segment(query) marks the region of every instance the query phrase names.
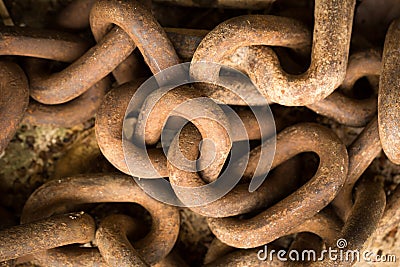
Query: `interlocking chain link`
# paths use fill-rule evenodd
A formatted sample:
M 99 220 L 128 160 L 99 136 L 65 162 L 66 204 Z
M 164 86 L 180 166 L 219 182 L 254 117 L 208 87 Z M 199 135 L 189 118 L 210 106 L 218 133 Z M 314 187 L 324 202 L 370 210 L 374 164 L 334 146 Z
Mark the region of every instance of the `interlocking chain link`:
M 161 27 L 151 1 L 117 0 L 74 1 L 61 12 L 56 21 L 63 31 L 14 27 L 0 27 L 0 120 L 1 130 L 0 153 L 4 152 L 21 123 L 71 127 L 95 117 L 95 135 L 99 149 L 114 169 L 115 173 L 91 173 L 49 180 L 30 195 L 21 213 L 21 224 L 10 227 L 8 223 L 0 224 L 0 265 L 10 266 L 28 261 L 44 266 L 185 266 L 185 255 L 179 252 L 179 240 L 183 230 L 180 213 L 187 211 L 203 219 L 215 238 L 207 244 L 204 266 L 292 266 L 294 262 L 260 260 L 257 255 L 263 245 L 279 251 L 281 244 L 288 251 L 310 247 L 320 251 L 323 246 L 335 247 L 339 238 L 348 242 L 347 249 L 361 250 L 365 244 L 380 238 L 399 225 L 399 186 L 387 201 L 382 177 L 365 172 L 382 150 L 393 163 L 400 164 L 399 112 L 400 20 L 394 20 L 387 33 L 382 56 L 379 47 L 350 50 L 356 0 L 315 0 L 313 30 L 303 21 L 283 16 L 250 14 L 233 17 L 208 30 Z M 273 1 L 186 1 L 176 0 L 169 4 L 178 6 L 259 9 L 270 8 Z M 239 181 L 219 199 L 205 203 L 199 201 L 220 190 L 216 185 L 232 161 L 234 166 L 230 179 Z M 181 208 L 161 202 L 164 191 L 156 189 L 151 194 L 131 177 L 148 182 L 164 181 Z M 190 61 L 188 72 L 198 83 L 175 86 L 174 75 L 169 71 L 183 61 Z M 373 81 L 378 75 L 380 83 L 367 98 L 356 98 L 357 81 L 363 78 Z M 109 212 L 106 207 L 114 203 L 128 203 L 142 206 L 145 219 L 128 212 Z M 346 142 L 337 136 L 333 124 L 360 129 L 352 142 Z M 296 262 L 295 265 L 320 266 L 351 265 L 355 262 L 326 259 L 320 262 Z M 270 103 L 275 122 L 261 121 L 254 110 L 270 111 Z M 242 153 L 238 159 L 233 159 L 233 146 L 240 143 L 248 143 L 249 150 Z M 69 31 L 78 31 L 89 27 L 96 43 Z M 183 125 L 170 141 L 165 139 L 164 133 L 183 121 Z M 245 73 L 252 86 L 244 86 L 230 69 Z M 141 93 L 145 81 L 160 86 L 157 90 Z M 272 163 L 264 165 L 265 151 L 274 152 Z M 222 77 L 233 83 L 234 90 L 221 86 Z M 55 71 L 50 66 L 55 62 L 63 62 L 63 70 Z M 261 177 L 266 179 L 254 188 L 252 182 Z M 314 161 L 318 163 L 313 172 L 306 168 Z M 310 122 L 305 114 L 311 114 L 318 118 Z M 167 1 L 155 0 L 159 8 Z M 100 217 L 93 206 L 103 209 Z M 294 112 L 301 118 L 291 118 Z M 200 190 L 208 186 L 215 190 Z M 276 124 L 280 131 L 275 136 Z

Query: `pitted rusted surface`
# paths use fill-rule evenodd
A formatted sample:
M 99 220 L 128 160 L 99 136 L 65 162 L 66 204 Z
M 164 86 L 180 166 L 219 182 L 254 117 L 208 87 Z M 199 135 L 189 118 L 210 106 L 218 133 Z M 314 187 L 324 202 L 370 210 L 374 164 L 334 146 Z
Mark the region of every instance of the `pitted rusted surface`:
M 317 113 L 334 119 L 341 124 L 358 127 L 366 125 L 372 118 L 375 114 L 377 109 L 377 101 L 375 95 L 363 100 L 349 98 L 340 92 L 336 91 L 321 101 L 306 106 Z M 350 56 L 345 79 L 340 87 L 347 91 L 351 90 L 357 80 L 363 77 L 373 76 L 377 76 L 380 74 L 381 66 L 381 60 L 377 51 L 371 50 L 372 51 L 359 52 Z
M 311 65 L 307 72 L 298 76 L 289 75 L 283 71 L 277 58 L 271 50 L 258 47 L 249 47 L 244 57 L 249 61 L 246 65 L 245 70 L 259 89 L 270 101 L 285 105 L 295 106 L 311 104 L 326 97 L 336 89 L 344 79 L 346 71 L 355 1 L 351 0 L 341 1 L 335 1 L 315 0 L 315 19 Z M 205 37 L 193 57 L 192 62 L 223 62 L 224 58 L 231 55 L 237 48 L 254 45 L 274 45 L 294 47 L 308 43 L 309 33 L 295 21 L 285 18 L 262 16 L 247 16 L 249 17 L 236 18 L 221 24 Z M 197 68 L 192 71 L 196 77 L 201 77 L 212 81 L 217 73 L 215 69 Z M 269 44 L 267 40 L 272 40 Z
M 65 62 L 70 62 L 75 60 L 83 54 L 89 48 L 89 43 L 76 35 L 57 31 L 41 30 L 29 28 L 7 27 L 2 27 L 0 30 L 0 55 L 10 55 L 31 57 L 48 59 Z
M 107 34 L 109 26 L 114 24 L 120 27 L 119 31 L 123 30 L 127 36 L 131 38 L 133 42 L 130 46 L 137 47 L 142 53 L 146 62 L 149 66 L 152 72 L 156 73 L 179 62 L 178 58 L 174 49 L 165 32 L 149 12 L 142 6 L 136 2 L 126 1 L 118 1 L 114 0 L 110 1 L 100 0 L 95 3 L 91 10 L 90 17 L 91 26 L 95 39 L 99 41 Z
M 82 212 L 83 213 L 72 213 L 55 216 L 37 221 L 12 227 L 2 231 L 0 231 L 0 261 L 3 261 L 16 258 L 44 250 L 71 244 L 78 243 L 84 244 L 93 240 L 95 228 L 94 221 L 90 216 Z
M 110 266 L 149 266 L 138 252 L 134 248 L 126 236 L 131 232 L 140 231 L 140 228 L 134 220 L 128 216 L 122 215 L 111 215 L 102 221 L 96 233 L 96 242 L 100 252 Z M 150 245 L 156 245 L 155 243 Z
M 293 192 L 300 182 L 295 180 L 299 167 L 299 163 L 295 161 L 290 160 L 281 166 L 278 166 L 274 172 L 267 179 L 266 183 L 264 184 L 254 192 L 250 194 L 248 192 L 248 183 L 238 185 L 226 195 L 216 201 L 209 204 L 190 208 L 195 212 L 207 217 L 218 218 L 238 215 L 250 212 L 272 205 L 282 198 Z M 188 187 L 198 187 L 206 184 L 198 174 L 186 172 L 179 169 L 171 164 L 168 166 L 170 171 L 170 178 L 172 185 Z M 199 133 L 189 128 L 181 133 L 188 135 L 181 139 L 182 145 L 193 149 L 184 152 L 189 157 L 197 154 L 198 142 Z M 185 197 L 191 198 L 192 196 L 181 195 L 178 190 L 176 193 L 184 202 Z M 244 175 L 243 180 L 252 178 Z M 240 199 L 239 203 L 236 199 Z
M 250 248 L 259 246 L 268 243 L 285 234 L 305 220 L 311 218 L 319 211 L 331 202 L 344 183 L 346 178 L 348 166 L 348 159 L 347 152 L 344 146 L 334 134 L 325 128 L 318 125 L 308 124 L 301 124 L 286 129 L 278 135 L 276 152 L 272 167 L 276 166 L 288 159 L 299 153 L 307 151 L 312 151 L 318 154 L 320 158 L 320 164 L 317 172 L 311 180 L 295 192 L 278 203 L 257 215 L 257 216 L 247 220 L 241 220 L 230 218 L 219 219 L 211 218 L 208 220 L 210 228 L 217 237 L 229 245 L 241 248 Z M 250 155 L 257 158 L 257 149 Z M 251 172 L 248 167 L 247 172 Z
M 361 250 L 368 237 L 374 233 L 384 212 L 386 203 L 386 196 L 383 190 L 383 185 L 381 181 L 369 179 L 368 180 L 364 180 L 356 187 L 355 201 L 351 211 L 339 235 L 340 238 L 346 240 L 346 250 Z M 327 258 L 320 262 L 313 262 L 308 266 L 350 266 L 355 262 L 355 258 L 349 260 L 331 259 Z M 335 244 L 331 244 L 332 247 L 335 247 Z
M 28 83 L 26 75 L 20 67 L 14 63 L 5 61 L 0 61 L 0 115 L 1 113 L 0 123 L 2 130 L 0 141 L 0 153 L 3 153 L 9 142 L 13 137 L 18 128 L 19 124 L 23 117 L 28 104 L 29 98 Z
M 92 86 L 114 70 L 122 61 L 126 59 L 136 46 L 140 49 L 153 72 L 157 72 L 166 67 L 171 66 L 179 62 L 174 50 L 161 26 L 157 23 L 148 11 L 139 4 L 134 2 L 99 1 L 92 7 L 90 18 L 92 31 L 98 43 L 71 65 L 62 71 L 48 76 L 36 76 L 32 77 L 32 87 L 31 96 L 36 100 L 45 104 L 60 104 L 71 100 L 77 97 L 86 91 Z M 157 51 L 149 50 L 149 43 L 158 43 L 159 47 L 163 47 L 163 53 L 157 53 Z M 113 23 L 119 26 L 114 28 L 108 33 L 108 26 Z M 125 18 L 132 18 L 130 21 Z M 157 59 L 158 55 L 162 57 Z M 141 31 L 137 30 L 141 27 Z
M 49 182 L 33 193 L 26 203 L 21 219 L 22 222 L 28 222 L 47 217 L 62 210 L 68 211 L 73 210 L 79 205 L 87 203 L 126 202 L 131 202 L 139 204 L 146 208 L 152 217 L 152 224 L 150 233 L 144 238 L 140 240 L 136 243 L 139 253 L 146 256 L 149 264 L 157 263 L 169 253 L 175 243 L 179 230 L 179 215 L 177 209 L 157 201 L 146 195 L 130 177 L 116 174 L 115 175 L 85 176 L 61 179 Z M 154 247 L 148 245 L 156 242 L 160 242 L 158 246 Z M 98 194 L 93 194 L 93 192 L 102 192 Z
M 20 144 L 34 150 L 36 146 L 24 127 L 15 135 L 20 123 L 30 126 L 50 125 L 92 131 L 97 163 L 83 171 L 81 161 L 88 161 L 84 155 L 75 154 L 66 171 L 72 177 L 49 177 L 53 172 L 31 173 L 38 164 L 48 164 L 48 157 L 62 165 L 68 158 L 53 146 L 38 144 L 45 150 L 26 167 L 15 166 L 0 173 L 0 196 L 1 216 L 7 216 L 0 223 L 0 267 L 29 262 L 41 266 L 312 266 L 351 266 L 354 262 L 331 261 L 311 262 L 282 261 L 274 255 L 272 261 L 258 258 L 261 248 L 289 251 L 312 249 L 320 253 L 323 248 L 335 247 L 339 238 L 347 240 L 347 250 L 362 250 L 381 240 L 396 239 L 400 219 L 399 206 L 398 167 L 391 165 L 386 171 L 387 160 L 381 148 L 393 163 L 398 163 L 398 118 L 399 20 L 394 20 L 388 31 L 381 58 L 382 44 L 371 44 L 356 32 L 352 34 L 355 0 L 316 0 L 312 6 L 300 1 L 217 0 L 213 1 L 175 0 L 167 4 L 162 0 L 85 0 L 72 2 L 51 19 L 58 31 L 26 27 L 16 18 L 16 26 L 0 28 L 1 123 L 0 162 L 8 165 L 25 158 L 22 151 L 17 157 L 7 155 Z M 199 82 L 171 88 L 168 82 L 176 83 L 174 74 L 162 72 L 184 61 L 189 61 L 185 68 Z M 238 182 L 218 199 L 202 202 L 219 190 L 203 190 L 225 180 Z M 164 192 L 159 187 L 149 190 L 144 183 L 169 182 L 168 188 L 180 209 L 163 200 Z M 161 90 L 135 93 L 153 73 Z M 260 120 L 256 111 L 269 112 L 269 103 L 280 132 L 276 137 L 275 122 Z M 229 73 L 230 68 L 243 72 L 255 86 L 244 86 L 237 78 L 241 73 Z M 248 149 L 235 158 L 235 146 L 248 143 Z M 107 161 L 124 174 L 92 173 L 95 169 L 116 171 Z M 26 201 L 23 211 L 9 205 L 13 200 Z M 270 163 L 263 163 L 265 150 L 276 153 Z M 222 79 L 231 80 L 232 89 L 219 86 Z M 7 218 L 11 211 L 16 219 L 21 213 L 21 225 Z M 9 181 L 9 173 L 19 176 L 17 180 Z M 367 80 L 371 88 L 361 88 Z M 256 186 L 254 180 L 266 178 Z M 233 172 L 226 174 L 232 164 Z M 199 64 L 206 62 L 224 65 Z
M 378 131 L 378 122 L 376 116 L 364 129 L 354 142 L 350 146 L 348 149 L 349 157 L 349 169 L 347 178 L 345 183 L 335 199 L 332 203 L 340 217 L 346 222 L 348 215 L 352 208 L 353 204 L 353 188 L 357 181 L 371 163 L 378 155 L 382 149 Z
M 75 125 L 82 123 L 91 119 L 98 110 L 104 98 L 106 90 L 110 87 L 110 83 L 109 79 L 105 78 L 100 81 L 83 94 L 72 101 L 63 104 L 53 105 L 45 105 L 31 99 L 22 122 L 37 125 L 52 125 L 62 127 L 72 127 Z
M 107 94 L 101 106 L 97 112 L 96 123 L 96 134 L 100 148 L 105 156 L 116 168 L 125 173 L 134 175 L 143 178 L 145 177 L 139 171 L 140 168 L 146 168 L 144 161 L 140 160 L 144 152 L 133 144 L 130 149 L 131 153 L 136 150 L 135 156 L 137 168 L 132 169 L 138 173 L 133 173 L 127 168 L 122 147 L 122 133 L 123 121 L 127 107 L 131 98 L 135 93 L 139 84 L 137 83 L 129 83 L 113 89 Z M 167 100 L 168 104 L 172 106 L 164 110 L 162 105 L 158 103 L 151 112 L 155 118 L 154 121 L 150 118 L 146 126 L 152 131 L 146 131 L 146 139 L 156 135 L 152 139 L 151 143 L 158 142 L 160 131 L 174 106 L 179 104 L 171 105 L 171 99 Z M 260 138 L 260 132 L 257 120 L 252 112 L 244 110 L 238 112 L 238 116 L 243 119 L 243 124 L 246 129 L 247 136 L 245 138 L 240 132 L 232 133 L 233 141 L 240 141 L 248 138 L 251 140 Z M 166 168 L 167 162 L 163 152 L 159 149 L 152 148 L 147 150 L 147 154 L 152 162 L 152 167 L 160 174 L 154 178 L 169 176 Z M 229 115 L 227 120 L 234 121 Z M 164 114 L 163 118 L 160 118 L 160 113 Z M 193 90 L 191 94 L 196 95 Z M 182 102 L 182 100 L 175 100 L 178 102 Z M 210 125 L 205 125 L 205 128 Z
M 74 35 L 60 32 L 50 31 L 40 31 L 32 29 L 16 28 L 2 28 L 0 32 L 1 37 L 0 42 L 0 55 L 14 55 L 38 58 L 66 62 L 70 62 L 75 60 L 84 53 L 88 46 L 88 43 L 82 39 Z M 109 86 L 107 79 L 103 79 L 93 86 L 85 93 L 75 100 L 61 105 L 45 105 L 35 101 L 31 101 L 24 116 L 24 122 L 40 125 L 53 125 L 66 127 L 70 127 L 88 120 L 95 114 L 103 99 L 106 90 Z M 44 64 L 32 60 L 27 68 L 28 76 L 42 75 L 46 73 Z
M 368 250 L 372 248 L 375 242 L 382 240 L 384 240 L 388 233 L 392 232 L 398 228 L 400 221 L 400 215 L 399 217 L 400 209 L 400 187 L 397 187 L 395 191 L 388 197 L 386 207 L 382 217 L 378 224 L 374 233 L 368 238 L 367 246 Z
M 126 165 L 122 144 L 122 129 L 124 116 L 130 100 L 139 85 L 138 83 L 129 83 L 111 90 L 106 96 L 102 105 L 97 112 L 96 123 L 96 134 L 100 149 L 107 159 L 119 170 L 127 174 L 131 174 L 130 171 Z M 161 177 L 167 177 L 168 175 L 166 168 L 166 158 L 160 149 L 151 149 L 147 151 L 154 168 L 160 173 Z M 137 162 L 138 165 L 143 164 L 140 156 L 136 156 Z M 137 154 L 140 155 L 140 149 L 136 147 Z
M 31 74 L 32 83 L 31 96 L 36 100 L 44 104 L 60 104 L 72 100 L 85 92 L 92 86 L 106 76 L 127 57 L 133 50 L 130 43 L 130 39 L 125 38 L 121 30 L 114 29 L 94 47 L 89 50 L 65 69 L 59 72 L 49 75 Z
M 398 76 L 400 68 L 399 64 L 400 56 L 399 48 L 400 32 L 400 20 L 398 19 L 393 21 L 386 36 L 383 55 L 382 72 L 380 78 L 378 104 L 378 111 L 379 133 L 383 149 L 390 160 L 396 164 L 400 164 L 400 149 L 399 126 L 400 118 L 398 98 L 400 97 L 399 92 L 400 80 Z

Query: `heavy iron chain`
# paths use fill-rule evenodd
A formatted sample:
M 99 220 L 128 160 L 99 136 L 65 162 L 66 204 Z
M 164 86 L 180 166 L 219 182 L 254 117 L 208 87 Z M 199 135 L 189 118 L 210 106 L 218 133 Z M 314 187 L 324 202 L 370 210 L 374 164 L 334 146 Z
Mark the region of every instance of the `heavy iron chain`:
M 124 115 L 131 99 L 148 74 L 133 53 L 137 47 L 151 72 L 155 74 L 188 59 L 194 64 L 200 62 L 215 62 L 238 69 L 247 74 L 264 99 L 254 97 L 254 92 L 243 92 L 251 100 L 248 104 L 224 88 L 204 83 L 195 88 L 183 86 L 160 95 L 155 108 L 149 108 L 150 96 L 140 108 L 140 114 L 148 114 L 147 123 L 137 120 L 135 129 L 144 129 L 147 154 L 160 177 L 168 178 L 173 186 L 200 187 L 217 180 L 231 149 L 226 132 L 211 120 L 192 121 L 181 130 L 179 140 L 171 144 L 181 149 L 185 157 L 194 161 L 200 156 L 199 146 L 204 136 L 213 140 L 219 155 L 209 167 L 200 172 L 191 172 L 177 167 L 168 160 L 177 156 L 172 148 L 166 156 L 163 150 L 155 146 L 159 141 L 162 130 L 172 111 L 183 102 L 205 96 L 225 104 L 243 107 L 236 112 L 244 124 L 246 135 L 234 134 L 232 142 L 260 139 L 262 134 L 255 115 L 244 105 L 260 105 L 261 100 L 286 106 L 302 106 L 345 125 L 365 128 L 348 148 L 330 129 L 316 123 L 298 123 L 280 130 L 276 138 L 276 151 L 268 180 L 252 193 L 248 192 L 248 183 L 257 172 L 263 146 L 253 146 L 241 182 L 225 196 L 210 203 L 189 208 L 194 212 L 206 217 L 208 225 L 215 237 L 204 259 L 205 266 L 272 266 L 271 262 L 257 260 L 257 249 L 286 235 L 297 234 L 289 249 L 304 247 L 304 240 L 319 250 L 323 244 L 333 246 L 339 237 L 348 240 L 348 249 L 361 249 L 368 237 L 377 238 L 399 223 L 399 188 L 387 203 L 381 180 L 370 177 L 359 179 L 382 149 L 394 164 L 400 164 L 399 111 L 400 67 L 399 56 L 400 20 L 393 21 L 387 33 L 382 58 L 378 48 L 349 53 L 355 0 L 315 0 L 313 32 L 303 23 L 295 19 L 269 15 L 244 15 L 227 20 L 210 31 L 161 27 L 146 6 L 135 1 L 99 0 L 73 1 L 59 16 L 59 24 L 71 29 L 90 27 L 97 44 L 92 46 L 87 40 L 70 33 L 14 27 L 5 27 L 0 29 L 0 55 L 5 56 L 24 56 L 24 70 L 13 60 L 3 57 L 0 61 L 0 101 L 2 130 L 0 148 L 2 153 L 22 122 L 38 125 L 48 124 L 69 127 L 85 121 L 96 115 L 95 129 L 98 144 L 104 156 L 121 173 L 80 175 L 49 181 L 40 187 L 30 196 L 23 209 L 20 224 L 0 231 L 0 261 L 7 265 L 29 261 L 45 266 L 179 266 L 185 264 L 181 256 L 173 249 L 180 231 L 179 209 L 160 202 L 147 195 L 129 175 L 146 179 L 159 178 L 145 175 L 147 166 L 138 155 L 133 170 L 126 165 L 122 141 Z M 152 218 L 150 232 L 133 243 L 127 237 L 143 232 L 143 222 L 123 214 L 108 215 L 97 224 L 91 215 L 83 211 L 88 203 L 134 202 L 145 208 Z M 284 71 L 273 47 L 284 47 L 296 52 L 302 58 L 311 54 L 310 66 L 306 70 L 292 59 L 290 66 L 303 70 L 293 75 Z M 295 156 L 304 152 L 314 152 L 319 158 L 318 169 L 307 182 L 302 184 L 294 178 L 300 167 Z M 370 98 L 360 100 L 348 97 L 344 92 L 350 92 L 359 78 L 380 75 L 379 87 Z M 213 83 L 217 78 L 219 70 L 212 67 L 194 68 L 193 75 Z M 205 104 L 200 107 L 216 115 L 216 119 L 229 125 L 234 124 L 234 118 L 220 114 Z M 51 74 L 46 59 L 70 64 L 65 69 Z M 236 8 L 244 3 L 220 0 L 209 4 L 221 7 Z M 353 264 L 327 260 L 310 265 L 332 266 Z M 176 196 L 183 202 L 192 196 L 176 191 Z M 182 5 L 204 5 L 193 1 L 173 1 Z M 274 1 L 254 1 L 255 6 L 264 7 Z M 286 118 L 275 116 L 277 127 Z M 287 262 L 274 262 L 275 266 L 292 265 Z M 322 242 L 303 232 L 315 233 Z M 116 82 L 112 88 L 111 72 Z

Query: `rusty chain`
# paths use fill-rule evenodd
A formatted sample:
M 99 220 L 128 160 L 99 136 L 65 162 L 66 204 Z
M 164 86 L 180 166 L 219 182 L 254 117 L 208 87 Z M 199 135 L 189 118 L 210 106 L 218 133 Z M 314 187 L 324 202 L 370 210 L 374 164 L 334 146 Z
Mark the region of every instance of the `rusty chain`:
M 284 262 L 277 259 L 262 261 L 257 255 L 263 246 L 287 251 L 311 248 L 320 252 L 324 246 L 336 247 L 338 238 L 347 241 L 347 249 L 361 250 L 366 243 L 379 239 L 399 225 L 399 186 L 386 201 L 383 178 L 367 172 L 372 162 L 383 152 L 392 163 L 400 164 L 399 111 L 399 54 L 400 20 L 394 20 L 387 32 L 382 55 L 379 47 L 350 50 L 355 0 L 315 0 L 313 31 L 305 21 L 282 16 L 251 14 L 235 16 L 208 30 L 162 27 L 153 5 L 164 7 L 166 1 L 102 0 L 73 1 L 57 17 L 59 31 L 14 27 L 0 27 L 0 105 L 2 130 L 0 153 L 4 153 L 21 124 L 73 127 L 95 117 L 95 135 L 100 152 L 114 168 L 114 173 L 94 173 L 51 179 L 36 189 L 26 201 L 20 217 L 20 224 L 11 226 L 8 219 L 0 225 L 0 266 L 9 266 L 30 261 L 41 266 L 186 266 L 185 257 L 178 246 L 183 224 L 180 214 L 186 211 L 205 219 L 204 223 L 215 238 L 208 244 L 203 266 L 351 266 L 356 262 L 325 259 L 319 262 Z M 270 8 L 274 1 L 177 1 L 171 3 L 178 6 L 257 10 Z M 127 203 L 141 205 L 144 219 L 128 212 L 95 211 L 113 203 Z M 164 191 L 155 189 L 149 193 L 140 180 L 150 184 L 154 181 L 165 181 L 179 208 L 162 199 Z M 218 199 L 212 198 L 231 163 L 234 167 L 230 179 L 238 181 Z M 179 85 L 174 83 L 175 73 L 167 71 L 177 66 L 182 73 L 186 66 L 177 64 L 188 60 L 188 74 L 196 79 Z M 335 134 L 333 124 L 359 129 L 357 137 L 350 143 Z M 368 79 L 373 92 L 360 100 L 356 92 L 359 79 Z M 275 114 L 282 109 L 315 116 L 315 120 L 287 118 L 285 114 Z M 183 125 L 168 144 L 163 133 L 182 121 Z M 270 103 L 275 122 L 261 121 L 254 109 L 270 113 Z M 252 86 L 245 85 L 231 73 L 232 69 L 245 73 Z M 232 156 L 235 145 L 247 143 L 249 149 L 236 158 Z M 221 86 L 224 73 L 233 81 L 234 89 Z M 158 84 L 157 90 L 142 93 L 145 83 Z M 89 27 L 94 41 L 76 33 Z M 270 164 L 263 162 L 267 151 L 274 151 Z M 55 62 L 62 63 L 62 70 L 51 68 Z M 312 172 L 304 166 L 317 161 Z M 7 213 L 0 205 L 0 214 Z

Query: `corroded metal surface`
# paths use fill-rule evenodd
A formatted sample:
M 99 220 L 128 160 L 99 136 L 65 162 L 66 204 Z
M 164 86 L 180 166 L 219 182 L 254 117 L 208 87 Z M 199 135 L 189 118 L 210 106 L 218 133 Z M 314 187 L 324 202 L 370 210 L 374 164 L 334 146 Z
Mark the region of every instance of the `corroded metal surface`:
M 364 129 L 354 142 L 350 146 L 348 149 L 349 157 L 349 169 L 347 178 L 345 183 L 335 199 L 332 203 L 336 209 L 337 212 L 345 222 L 351 210 L 353 205 L 353 188 L 357 181 L 371 163 L 378 155 L 382 149 L 378 133 L 378 124 L 376 116 Z
M 377 241 L 396 235 L 399 224 L 400 189 L 395 187 L 397 176 L 389 170 L 383 187 L 383 177 L 374 174 L 376 166 L 386 160 L 383 154 L 375 161 L 382 149 L 392 163 L 400 164 L 399 113 L 399 20 L 394 20 L 387 33 L 383 51 L 351 32 L 356 0 L 316 0 L 313 9 L 290 0 L 275 11 L 271 1 L 200 1 L 178 0 L 169 2 L 170 6 L 179 5 L 173 13 L 165 1 L 85 0 L 72 2 L 54 19 L 59 31 L 12 26 L 0 28 L 0 122 L 1 128 L 0 154 L 7 153 L 6 145 L 22 138 L 29 147 L 33 138 L 14 136 L 21 122 L 33 125 L 76 126 L 92 127 L 96 158 L 108 164 L 106 170 L 116 171 L 106 160 L 122 173 L 92 173 L 96 166 L 82 172 L 83 155 L 71 153 L 70 171 L 61 171 L 38 188 L 27 188 L 29 183 L 39 186 L 44 180 L 12 181 L 31 194 L 22 211 L 13 211 L 21 216 L 21 225 L 8 218 L 10 207 L 0 211 L 3 220 L 0 224 L 0 266 L 11 266 L 29 261 L 40 266 L 195 266 L 346 266 L 355 263 L 326 260 L 317 263 L 273 260 L 262 260 L 258 257 L 261 247 L 287 251 L 311 249 L 320 252 L 324 247 L 335 247 L 339 238 L 345 239 L 349 250 L 360 249 Z M 238 181 L 225 195 L 208 203 L 192 205 L 214 191 L 196 191 L 219 181 L 230 163 L 235 166 L 227 178 Z M 158 180 L 168 181 L 173 196 L 183 207 L 178 208 L 155 199 L 165 192 L 149 192 L 130 176 L 152 183 Z M 187 70 L 199 83 L 164 89 L 175 76 L 162 72 L 182 62 L 189 61 Z M 259 121 L 255 110 L 269 111 L 269 103 L 279 129 L 289 126 L 275 136 L 275 122 Z M 154 81 L 162 89 L 136 95 L 138 89 L 151 74 L 156 74 Z M 244 72 L 255 86 L 244 86 L 233 76 L 226 75 L 229 67 Z M 374 91 L 379 75 L 379 90 L 362 99 L 368 88 L 357 88 L 367 79 Z M 272 167 L 262 163 L 263 149 L 274 150 Z M 249 151 L 242 151 L 238 159 L 233 157 L 234 145 L 248 143 Z M 221 77 L 234 81 L 235 91 L 218 85 Z M 201 246 L 196 261 L 189 260 L 189 246 Z M 193 245 L 184 243 L 189 231 L 206 237 L 194 237 Z M 252 191 L 253 179 L 266 175 L 266 180 Z M 249 15 L 249 9 L 264 9 L 262 15 Z M 4 205 L 3 193 L 0 185 L 0 206 Z M 6 175 L 0 174 L 0 184 L 7 181 Z M 226 18 L 212 18 L 226 11 Z M 22 167 L 13 172 L 30 172 Z M 201 226 L 205 234 L 195 227 L 195 222 Z M 174 131 L 175 137 L 162 135 Z M 174 127 L 182 122 L 179 132 Z M 222 64 L 197 64 L 206 62 Z
M 400 141 L 398 131 L 400 118 L 398 98 L 399 100 L 399 89 L 400 81 L 398 74 L 400 69 L 399 62 L 400 55 L 399 50 L 400 28 L 400 20 L 393 21 L 386 36 L 383 55 L 382 72 L 380 77 L 380 81 L 378 103 L 378 111 L 379 133 L 383 149 L 390 160 L 396 164 L 400 164 Z
M 75 60 L 84 53 L 88 46 L 88 42 L 75 35 L 61 32 L 19 28 L 2 28 L 0 35 L 0 55 L 15 55 L 45 59 L 64 62 L 70 62 Z M 61 105 L 44 105 L 35 101 L 31 101 L 24 116 L 24 122 L 40 125 L 52 125 L 70 127 L 83 122 L 91 118 L 95 113 L 104 97 L 105 91 L 109 86 L 109 81 L 103 79 L 92 87 L 85 93 L 75 100 Z M 41 75 L 45 74 L 46 65 L 37 61 L 31 61 L 27 68 L 28 76 L 32 79 L 35 74 Z
M 312 179 L 294 193 L 284 199 L 275 205 L 262 212 L 253 218 L 246 220 L 242 220 L 231 218 L 226 218 L 222 219 L 212 218 L 208 220 L 210 228 L 218 238 L 229 245 L 241 248 L 250 248 L 259 246 L 272 241 L 286 234 L 292 229 L 299 225 L 304 221 L 312 217 L 319 211 L 331 202 L 344 183 L 346 178 L 348 166 L 348 159 L 347 152 L 344 146 L 336 136 L 327 129 L 318 125 L 310 124 L 301 124 L 289 128 L 278 134 L 276 154 L 273 163 L 273 167 L 278 165 L 288 159 L 299 153 L 306 151 L 313 151 L 319 155 L 320 159 L 320 165 L 318 170 Z M 256 151 L 250 156 L 257 157 Z M 247 172 L 252 172 L 248 167 Z M 253 161 L 250 160 L 250 166 Z
M 178 235 L 179 229 L 179 215 L 177 209 L 157 201 L 146 195 L 130 177 L 116 174 L 115 175 L 85 176 L 68 178 L 52 181 L 46 184 L 33 193 L 26 203 L 21 219 L 22 222 L 27 222 L 47 217 L 61 210 L 70 210 L 79 205 L 87 203 L 122 202 L 129 202 L 138 203 L 148 210 L 153 219 L 151 231 L 145 238 L 137 242 L 138 251 L 143 255 L 147 255 L 149 264 L 158 262 L 166 256 L 172 248 Z M 153 244 L 158 241 L 160 245 L 153 247 L 147 244 Z M 93 194 L 93 192 L 101 192 L 101 194 Z M 65 205 L 66 199 L 69 204 Z
M 307 72 L 298 76 L 291 76 L 283 71 L 277 58 L 270 49 L 266 50 L 261 47 L 248 48 L 244 58 L 254 60 L 253 64 L 247 63 L 245 67 L 246 72 L 266 98 L 274 102 L 285 105 L 295 106 L 311 104 L 326 97 L 336 89 L 344 79 L 346 71 L 355 1 L 351 0 L 341 1 L 334 1 L 316 0 L 315 5 L 315 19 L 311 65 Z M 309 33 L 295 21 L 283 18 L 270 16 L 249 16 L 247 17 L 235 18 L 221 24 L 205 37 L 193 57 L 192 63 L 205 61 L 221 63 L 225 57 L 231 56 L 237 48 L 252 45 L 274 45 L 294 47 L 308 43 Z M 215 69 L 197 68 L 192 72 L 198 77 L 203 77 L 212 81 L 217 73 Z M 221 34 L 225 38 L 220 38 Z
M 72 213 L 55 216 L 30 223 L 20 225 L 0 231 L 0 261 L 3 261 L 16 258 L 44 250 L 71 244 L 78 243 L 86 243 L 93 240 L 95 228 L 94 221 L 90 216 L 82 212 L 83 213 Z
M 133 219 L 128 216 L 122 215 L 111 215 L 102 221 L 96 233 L 96 242 L 101 254 L 110 266 L 149 266 L 146 262 L 146 255 L 142 256 L 136 251 L 126 236 L 130 233 L 140 231 L 138 224 Z M 148 244 L 155 246 L 160 244 Z
M 0 121 L 1 128 L 0 149 L 0 153 L 2 153 L 14 135 L 18 128 L 19 124 L 23 117 L 28 104 L 29 99 L 28 82 L 25 74 L 19 66 L 12 62 L 0 61 L 0 112 L 1 116 Z
M 341 124 L 358 127 L 366 125 L 372 118 L 375 114 L 377 109 L 377 102 L 376 97 L 374 94 L 370 97 L 362 100 L 349 98 L 340 92 L 336 91 L 321 101 L 306 106 L 317 113 L 334 119 Z M 350 56 L 345 79 L 340 87 L 347 91 L 351 90 L 352 88 L 359 79 L 366 76 L 377 76 L 380 74 L 381 66 L 381 60 L 378 52 L 372 49 L 371 51 L 359 52 Z
M 384 212 L 386 203 L 386 196 L 383 190 L 382 182 L 378 180 L 374 181 L 373 179 L 366 179 L 357 186 L 355 197 L 355 202 L 346 222 L 343 227 L 339 235 L 342 240 L 346 240 L 346 244 L 345 249 L 354 251 L 357 250 L 361 250 L 368 237 L 374 233 Z M 331 259 L 327 258 L 320 262 L 313 262 L 308 266 L 350 266 L 355 262 L 356 258 L 348 259 Z M 332 248 L 338 246 L 338 244 L 331 244 Z

